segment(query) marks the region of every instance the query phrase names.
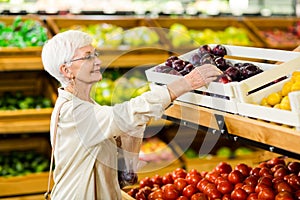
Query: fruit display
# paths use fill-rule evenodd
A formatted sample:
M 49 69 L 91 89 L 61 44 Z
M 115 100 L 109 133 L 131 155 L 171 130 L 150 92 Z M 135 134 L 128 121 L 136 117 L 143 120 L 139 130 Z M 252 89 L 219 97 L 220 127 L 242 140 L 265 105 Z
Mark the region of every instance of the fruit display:
M 265 41 L 271 45 L 274 46 L 280 45 L 293 46 L 295 47 L 300 44 L 300 39 L 298 35 L 297 35 L 293 32 L 288 31 L 279 29 L 275 28 L 277 29 L 269 30 L 263 30 L 259 31 L 260 35 L 263 37 L 261 38 L 265 38 Z
M 140 180 L 139 185 L 130 189 L 127 193 L 136 200 L 156 200 L 160 199 L 165 200 L 211 200 L 215 199 L 242 200 L 279 200 L 300 199 L 300 162 L 296 161 L 287 161 L 281 157 L 275 157 L 269 160 L 264 161 L 255 166 L 250 166 L 243 163 L 232 165 L 226 162 L 221 162 L 215 166 L 213 170 L 209 171 L 203 171 L 200 169 L 192 169 L 188 171 L 182 168 L 178 168 L 161 176 L 157 175 L 150 177 L 146 177 Z
M 284 83 L 280 91 L 274 92 L 268 95 L 261 100 L 260 105 L 265 106 L 271 107 L 279 109 L 287 110 L 291 110 L 291 107 L 289 98 L 288 94 L 291 92 L 296 91 L 300 91 L 300 72 L 298 71 L 294 71 L 292 74 L 290 79 Z
M 112 105 L 123 102 L 140 95 L 145 92 L 149 90 L 149 84 L 145 79 L 140 71 L 135 70 L 131 73 L 126 74 L 122 75 L 116 71 L 114 77 L 109 77 L 105 78 L 94 85 L 91 95 L 94 100 L 98 103 L 102 105 Z
M 53 105 L 50 98 L 45 97 L 41 96 L 25 95 L 22 91 L 18 91 L 16 92 L 7 92 L 3 93 L 0 97 L 0 110 L 10 110 L 29 109 L 36 109 L 53 107 Z
M 278 46 L 276 45 L 282 46 L 280 45 L 293 46 L 295 47 L 300 44 L 300 22 L 298 21 L 297 21 L 291 26 L 289 26 L 281 29 L 276 27 L 272 29 L 260 30 L 259 31 L 260 36 L 265 39 L 265 41 L 273 46 Z
M 223 30 L 214 30 L 210 28 L 205 28 L 202 30 L 197 30 L 193 28 L 189 28 L 183 24 L 179 23 L 175 23 L 170 26 L 167 36 L 171 43 L 175 47 L 183 47 L 188 45 L 193 46 L 197 46 L 205 44 L 217 44 L 215 43 L 226 44 L 246 46 L 253 45 L 247 34 L 247 31 L 243 28 L 236 27 L 232 26 L 229 26 Z
M 7 177 L 25 175 L 27 174 L 41 172 L 49 170 L 49 158 L 44 155 L 41 154 L 34 151 L 13 151 L 11 152 L 4 152 L 0 154 L 0 176 Z
M 18 47 L 22 48 L 29 47 L 43 46 L 43 45 L 48 38 L 48 35 L 47 30 L 39 21 L 32 19 L 27 19 L 21 20 L 23 19 L 19 16 L 14 18 L 14 20 L 12 24 L 6 24 L 5 22 L 1 22 L 1 18 L 0 21 L 0 47 Z
M 175 156 L 172 150 L 167 144 L 156 137 L 150 137 L 152 138 L 148 138 L 144 139 L 142 144 L 139 156 L 140 159 L 144 161 L 158 163 L 162 161 L 171 161 L 175 159 Z
M 120 48 L 128 46 L 133 47 L 154 46 L 159 44 L 159 36 L 156 31 L 148 27 L 144 26 L 135 27 L 127 29 L 123 28 L 123 27 L 108 23 L 95 23 L 97 24 L 83 25 L 74 25 L 70 27 L 60 29 L 60 33 L 61 32 L 72 29 L 73 30 L 80 30 L 88 33 L 94 38 L 93 45 L 99 48 Z
M 240 156 L 251 155 L 254 151 L 254 150 L 244 146 L 239 147 L 235 149 L 231 149 L 230 147 L 226 146 L 222 146 L 217 149 L 216 150 L 215 154 L 205 155 L 198 155 L 196 151 L 194 149 L 190 148 L 187 149 L 184 153 L 185 157 L 188 159 L 190 159 L 209 156 L 213 157 L 222 158 L 232 159 Z
M 224 146 L 217 149 L 216 154 L 217 157 L 222 158 L 231 158 L 229 159 L 235 158 L 241 156 L 248 156 L 252 154 L 253 154 L 254 150 L 250 148 L 242 146 L 234 150 L 226 146 Z
M 177 75 L 186 75 L 196 67 L 206 64 L 211 64 L 215 65 L 224 72 L 216 81 L 222 83 L 226 83 L 234 81 L 241 81 L 260 73 L 264 71 L 258 66 L 252 63 L 247 62 L 243 63 L 239 62 L 234 63 L 226 59 L 227 51 L 223 45 L 219 44 L 212 48 L 206 44 L 201 46 L 200 46 L 196 52 L 192 54 L 189 60 L 183 60 L 176 56 L 170 56 L 165 62 L 165 63 L 156 67 L 155 71 L 165 73 Z

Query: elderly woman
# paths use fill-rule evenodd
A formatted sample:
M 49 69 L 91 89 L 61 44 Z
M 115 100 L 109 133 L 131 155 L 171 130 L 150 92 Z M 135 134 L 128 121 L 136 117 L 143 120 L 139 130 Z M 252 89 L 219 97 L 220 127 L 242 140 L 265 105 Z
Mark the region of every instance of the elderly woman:
M 121 146 L 125 152 L 125 160 L 135 171 L 138 164 L 138 153 L 143 136 L 143 132 L 148 121 L 152 118 L 157 118 L 161 117 L 165 108 L 177 97 L 189 91 L 205 85 L 214 80 L 222 73 L 217 67 L 208 64 L 198 67 L 189 74 L 165 86 L 159 86 L 129 101 L 113 106 L 98 105 L 90 96 L 92 85 L 102 79 L 101 69 L 101 61 L 97 52 L 92 45 L 92 38 L 86 33 L 72 30 L 57 34 L 44 45 L 42 52 L 42 61 L 46 71 L 60 82 L 61 86 L 58 90 L 58 98 L 51 119 L 51 142 L 54 149 L 55 166 L 54 175 L 54 186 L 50 197 L 55 200 L 76 199 L 83 200 L 100 199 L 107 200 L 111 199 L 117 200 L 122 198 L 118 178 L 117 164 L 118 158 L 118 147 L 116 138 L 120 137 L 122 142 Z M 58 133 L 53 135 L 54 131 Z

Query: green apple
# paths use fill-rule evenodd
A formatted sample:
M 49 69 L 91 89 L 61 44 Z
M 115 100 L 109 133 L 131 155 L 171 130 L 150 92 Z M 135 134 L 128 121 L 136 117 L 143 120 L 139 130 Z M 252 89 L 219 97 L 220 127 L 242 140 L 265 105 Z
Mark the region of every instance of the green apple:
M 224 158 L 230 158 L 232 156 L 232 152 L 230 148 L 225 146 L 223 147 L 221 147 L 217 150 L 216 155 L 217 157 Z
M 253 152 L 254 151 L 249 148 L 245 147 L 238 147 L 234 152 L 234 156 L 238 156 L 251 155 Z

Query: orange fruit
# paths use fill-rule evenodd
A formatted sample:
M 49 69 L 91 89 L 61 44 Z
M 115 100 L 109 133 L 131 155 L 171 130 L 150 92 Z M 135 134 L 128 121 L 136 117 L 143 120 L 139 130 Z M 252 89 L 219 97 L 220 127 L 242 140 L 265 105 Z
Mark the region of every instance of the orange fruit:
M 268 95 L 267 99 L 267 103 L 272 106 L 273 106 L 280 103 L 282 96 L 277 92 L 273 92 L 275 93 L 270 93 L 272 94 Z

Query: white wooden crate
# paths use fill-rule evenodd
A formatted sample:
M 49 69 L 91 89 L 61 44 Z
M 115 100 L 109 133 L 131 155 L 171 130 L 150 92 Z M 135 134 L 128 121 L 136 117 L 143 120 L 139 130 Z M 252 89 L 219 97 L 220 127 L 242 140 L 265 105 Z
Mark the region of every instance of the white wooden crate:
M 265 97 L 274 92 L 282 91 L 281 90 L 282 86 L 290 79 L 285 79 L 287 80 L 282 81 L 251 94 L 249 98 L 250 102 L 237 102 L 237 104 L 238 114 L 244 116 L 250 117 L 276 123 L 283 124 L 295 127 L 299 130 L 300 124 L 300 112 L 294 111 L 283 110 L 259 105 L 261 100 Z
M 273 61 L 285 62 L 289 61 L 298 62 L 297 58 L 300 57 L 300 53 L 282 50 L 268 49 L 251 47 L 247 47 L 227 45 L 224 45 L 227 51 L 227 55 L 225 58 L 234 64 L 238 62 L 245 63 L 245 62 L 252 63 L 261 68 L 264 72 L 239 82 L 231 82 L 226 84 L 215 82 L 213 82 L 206 86 L 196 89 L 195 91 L 189 92 L 177 98 L 177 100 L 198 105 L 232 113 L 238 114 L 239 110 L 237 106 L 239 102 L 249 102 L 248 92 L 275 80 L 292 71 L 296 67 L 288 67 L 281 69 L 281 65 L 273 64 L 269 64 Z M 167 84 L 181 77 L 179 76 L 165 73 L 155 72 L 156 66 L 145 71 L 148 81 L 159 84 Z M 198 50 L 196 49 L 178 57 L 184 60 L 188 60 Z M 216 45 L 215 44 L 208 45 L 212 48 Z
M 299 130 L 300 124 L 300 112 L 295 110 L 291 111 L 278 109 L 270 107 L 259 105 L 261 100 L 265 97 L 274 92 L 282 91 L 281 90 L 282 86 L 290 79 L 285 79 L 287 80 L 282 81 L 270 86 L 263 89 L 250 95 L 251 97 L 249 102 L 237 102 L 237 104 L 238 114 L 244 116 L 250 117 L 276 123 L 288 125 L 294 127 L 296 127 L 298 131 Z

